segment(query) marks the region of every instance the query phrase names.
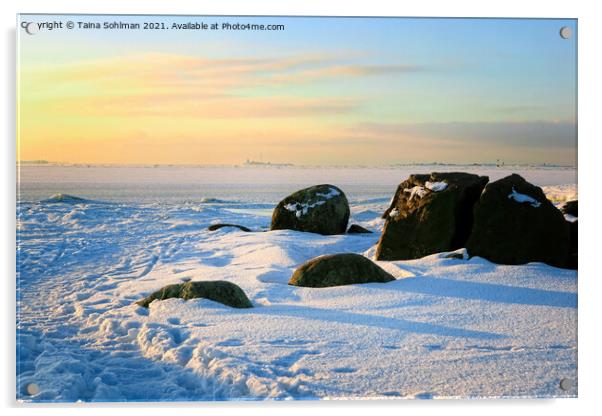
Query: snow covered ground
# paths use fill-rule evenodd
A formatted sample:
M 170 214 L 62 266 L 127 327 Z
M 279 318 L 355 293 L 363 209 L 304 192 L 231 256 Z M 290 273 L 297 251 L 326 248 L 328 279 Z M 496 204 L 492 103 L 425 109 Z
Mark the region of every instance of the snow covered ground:
M 424 398 L 504 396 L 575 396 L 577 392 L 577 272 L 535 263 L 522 266 L 499 266 L 477 257 L 469 260 L 447 259 L 443 253 L 412 261 L 377 262 L 397 278 L 396 282 L 315 289 L 286 285 L 296 266 L 317 255 L 351 251 L 371 257 L 383 223 L 382 216 L 398 183 L 414 172 L 451 170 L 424 166 L 399 169 L 313 169 L 248 167 L 218 168 L 74 168 L 33 166 L 20 169 L 20 201 L 17 206 L 18 272 L 17 392 L 20 399 L 38 401 L 200 400 L 364 398 Z M 373 230 L 374 234 L 326 236 L 290 231 L 260 232 L 268 229 L 274 204 L 294 190 L 319 183 L 333 183 L 347 193 L 352 213 L 351 221 Z M 255 306 L 239 311 L 204 299 L 155 301 L 147 310 L 133 303 L 165 285 L 189 280 L 228 280 L 242 287 Z M 501 169 L 452 169 L 488 174 L 493 180 L 515 171 L 537 184 L 557 203 L 577 197 L 575 170 L 556 168 Z M 90 199 L 71 203 L 38 202 L 59 191 Z M 206 227 L 217 222 L 239 223 L 259 232 L 247 233 L 228 227 L 211 233 Z M 25 391 L 30 383 L 38 384 L 40 392 L 30 397 Z M 558 387 L 563 377 L 574 383 L 567 392 Z

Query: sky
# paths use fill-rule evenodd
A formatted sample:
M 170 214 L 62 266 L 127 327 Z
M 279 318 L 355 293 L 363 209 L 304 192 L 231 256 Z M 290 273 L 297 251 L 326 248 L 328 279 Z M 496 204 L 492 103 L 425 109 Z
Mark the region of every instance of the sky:
M 239 164 L 247 160 L 305 165 L 385 165 L 401 163 L 483 163 L 576 165 L 577 20 L 537 19 L 304 18 L 296 17 L 82 16 L 20 15 L 21 22 L 73 21 L 76 29 L 44 29 L 31 36 L 20 27 L 18 36 L 17 159 L 75 163 L 153 164 Z M 175 23 L 217 23 L 220 30 L 102 30 L 77 28 L 78 22 L 117 22 L 137 23 L 154 22 L 170 27 Z M 280 31 L 237 31 L 220 29 L 222 22 L 285 25 Z M 571 27 L 573 36 L 564 40 L 558 33 L 562 26 Z

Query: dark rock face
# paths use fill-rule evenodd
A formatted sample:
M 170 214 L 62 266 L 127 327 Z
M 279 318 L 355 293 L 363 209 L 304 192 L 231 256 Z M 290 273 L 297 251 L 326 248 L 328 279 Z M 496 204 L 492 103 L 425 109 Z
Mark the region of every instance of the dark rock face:
M 567 224 L 569 228 L 569 252 L 567 264 L 567 268 L 574 269 L 576 270 L 578 267 L 578 221 L 571 222 L 567 221 Z
M 247 232 L 251 232 L 251 229 L 250 229 L 246 227 L 234 224 L 222 223 L 219 224 L 214 224 L 208 227 L 209 232 L 210 231 L 215 231 L 222 228 L 227 227 L 234 227 L 239 229 L 242 231 Z
M 481 256 L 495 263 L 508 264 L 524 264 L 530 262 L 544 262 L 553 266 L 566 267 L 569 250 L 569 229 L 563 215 L 547 198 L 540 188 L 529 183 L 520 176 L 514 174 L 487 185 L 474 209 L 474 220 L 472 232 L 466 246 L 471 256 Z
M 369 230 L 356 224 L 352 224 L 347 231 L 348 234 L 358 234 L 367 233 L 371 233 L 373 232 Z
M 341 253 L 343 254 L 325 255 L 312 259 L 297 268 L 289 281 L 289 285 L 319 288 L 354 284 L 369 283 L 375 282 L 384 283 L 395 280 L 395 278 L 378 266 L 375 263 L 361 255 L 352 253 Z
M 461 253 L 451 253 L 447 255 L 446 254 L 445 258 L 450 259 L 460 260 L 464 260 L 464 255 Z
M 345 233 L 350 213 L 348 201 L 343 191 L 333 185 L 323 184 L 300 190 L 287 197 L 278 204 L 274 210 L 272 217 L 271 230 L 281 230 L 286 229 L 316 233 L 326 235 L 341 234 Z
M 196 282 L 188 282 L 181 284 L 177 284 L 169 285 L 155 292 L 146 298 L 136 303 L 141 306 L 147 308 L 152 301 L 173 298 L 181 298 L 187 300 L 197 298 L 204 298 L 236 308 L 250 308 L 253 306 L 242 289 L 238 286 L 232 283 L 225 281 L 198 281 Z
M 578 200 L 574 200 L 572 201 L 568 201 L 561 207 L 561 211 L 565 214 L 571 215 L 575 217 L 578 217 Z
M 433 173 L 412 175 L 399 185 L 390 207 L 385 212 L 383 216 L 386 220 L 376 251 L 376 260 L 403 260 L 420 258 L 435 253 L 455 250 L 464 246 L 472 228 L 473 216 L 473 208 L 488 180 L 488 177 L 465 173 Z

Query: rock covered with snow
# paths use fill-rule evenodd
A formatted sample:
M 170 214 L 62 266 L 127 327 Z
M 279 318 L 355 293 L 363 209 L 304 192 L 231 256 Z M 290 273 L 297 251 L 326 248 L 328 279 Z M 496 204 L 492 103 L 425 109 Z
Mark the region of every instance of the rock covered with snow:
M 390 206 L 383 215 L 386 220 L 376 251 L 376 260 L 403 260 L 420 258 L 430 254 L 455 250 L 464 246 L 471 229 L 473 206 L 478 199 L 485 185 L 488 181 L 488 177 L 465 173 L 446 173 L 414 174 L 399 185 Z
M 289 282 L 289 285 L 315 288 L 367 283 L 385 283 L 395 280 L 394 277 L 373 262 L 367 258 L 361 255 L 353 253 L 341 253 L 339 254 L 323 255 L 308 261 L 295 270 Z
M 487 185 L 475 207 L 473 229 L 467 244 L 470 256 L 479 256 L 500 264 L 523 264 L 531 262 L 541 262 L 560 267 L 566 266 L 569 249 L 569 235 L 568 227 L 563 215 L 546 197 L 542 189 L 529 183 L 519 175 L 513 174 Z
M 343 191 L 334 185 L 322 184 L 300 190 L 288 196 L 277 205 L 272 215 L 271 230 L 277 230 L 288 229 L 316 233 L 324 235 L 345 234 L 350 214 L 349 203 Z
M 136 303 L 143 307 L 148 307 L 155 300 L 163 300 L 171 298 L 179 298 L 187 300 L 198 298 L 208 299 L 229 306 L 236 308 L 252 308 L 252 304 L 242 289 L 238 286 L 230 282 L 224 281 L 197 281 L 193 282 L 188 282 L 181 284 L 174 284 L 166 286 L 140 301 Z

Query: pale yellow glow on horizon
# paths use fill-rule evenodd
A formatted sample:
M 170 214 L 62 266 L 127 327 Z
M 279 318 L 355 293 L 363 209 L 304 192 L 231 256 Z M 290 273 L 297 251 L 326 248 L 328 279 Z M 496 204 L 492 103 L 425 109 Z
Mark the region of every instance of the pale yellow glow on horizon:
M 164 53 L 136 53 L 128 55 L 50 64 L 45 66 L 23 65 L 19 68 L 18 161 L 37 160 L 72 163 L 157 164 L 238 164 L 247 159 L 262 159 L 277 163 L 316 164 L 382 164 L 415 161 L 465 162 L 516 158 L 517 149 L 502 143 L 469 141 L 448 138 L 435 121 L 433 128 L 417 128 L 407 118 L 418 101 L 402 94 L 387 94 L 387 85 L 392 75 L 403 76 L 423 70 L 420 66 L 400 64 L 382 65 L 350 65 L 318 54 L 301 54 L 278 58 L 215 59 Z M 541 162 L 566 159 L 565 150 L 551 148 L 542 153 Z M 365 87 L 374 76 L 384 83 L 385 92 L 378 95 Z M 442 106 L 431 109 L 430 114 L 449 110 Z M 435 92 L 425 90 L 421 96 L 427 98 Z M 376 128 L 363 128 L 366 123 L 376 124 Z M 420 103 L 425 109 L 428 116 L 430 107 Z

